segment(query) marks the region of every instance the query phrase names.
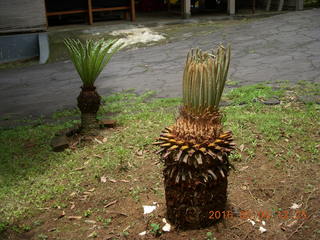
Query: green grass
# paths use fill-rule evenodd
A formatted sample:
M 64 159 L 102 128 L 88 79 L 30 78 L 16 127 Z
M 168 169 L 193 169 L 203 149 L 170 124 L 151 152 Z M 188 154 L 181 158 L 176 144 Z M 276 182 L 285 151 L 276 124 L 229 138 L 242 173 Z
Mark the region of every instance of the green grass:
M 107 141 L 102 144 L 96 144 L 73 150 L 67 150 L 61 153 L 52 152 L 49 145 L 51 138 L 58 130 L 72 126 L 75 120 L 69 120 L 62 123 L 58 120 L 67 116 L 77 116 L 77 111 L 68 111 L 55 114 L 56 123 L 49 124 L 45 123 L 32 127 L 28 125 L 0 131 L 0 232 L 6 229 L 11 224 L 18 220 L 36 213 L 43 207 L 64 206 L 59 203 L 67 200 L 70 193 L 74 191 L 81 193 L 85 190 L 82 183 L 95 182 L 104 174 L 112 175 L 115 169 L 122 167 L 127 171 L 131 168 L 139 167 L 139 159 L 136 155 L 136 150 L 153 149 L 150 145 L 164 127 L 173 123 L 181 100 L 174 98 L 152 98 L 153 92 L 148 92 L 139 96 L 130 91 L 126 91 L 104 98 L 105 104 L 99 112 L 100 116 L 110 113 L 116 113 L 113 117 L 119 124 L 119 128 L 108 132 L 106 137 Z M 300 104 L 295 104 L 288 106 L 285 100 L 282 104 L 274 106 L 267 106 L 252 100 L 261 97 L 265 98 L 276 95 L 282 99 L 285 90 L 273 91 L 270 87 L 259 85 L 234 89 L 225 96 L 235 103 L 244 101 L 250 104 L 225 107 L 221 109 L 225 114 L 225 129 L 232 129 L 238 145 L 245 144 L 246 161 L 250 161 L 258 151 L 263 151 L 271 162 L 280 167 L 285 166 L 287 158 L 293 158 L 302 162 L 319 162 L 319 148 L 316 143 L 320 141 L 317 132 L 320 127 L 319 105 L 315 104 L 304 105 Z M 139 202 L 139 194 L 144 191 L 140 189 L 132 189 L 131 196 Z M 235 152 L 231 159 L 240 160 L 241 156 Z M 281 146 L 287 149 L 286 153 L 282 152 Z M 82 171 L 76 171 L 82 167 L 86 168 Z
M 284 89 L 275 90 L 271 87 L 266 85 L 261 84 L 257 84 L 255 85 L 251 85 L 233 89 L 227 94 L 227 98 L 231 99 L 233 103 L 238 104 L 245 104 L 252 103 L 255 101 L 263 99 L 264 100 L 273 97 L 279 97 L 283 96 Z

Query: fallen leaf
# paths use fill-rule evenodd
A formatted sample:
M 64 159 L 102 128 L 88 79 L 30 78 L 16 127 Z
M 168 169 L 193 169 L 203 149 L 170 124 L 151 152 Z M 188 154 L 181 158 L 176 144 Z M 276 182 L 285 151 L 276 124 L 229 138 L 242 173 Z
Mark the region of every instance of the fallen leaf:
M 88 192 L 94 192 L 95 190 L 95 188 L 91 188 L 93 189 L 89 189 Z
M 79 167 L 81 168 L 77 168 L 73 171 L 81 171 L 85 169 L 85 167 Z
M 239 170 L 239 171 L 243 171 L 249 168 L 249 166 L 245 166 L 240 169 Z
M 97 233 L 96 232 L 92 232 L 92 233 L 88 235 L 88 238 L 96 238 L 97 237 Z
M 114 214 L 123 216 L 128 217 L 128 215 L 124 213 L 116 211 L 111 211 L 107 210 L 105 211 L 109 214 Z
M 103 144 L 103 142 L 102 142 L 96 138 L 94 138 L 94 142 L 95 141 L 100 144 Z
M 62 212 L 58 217 L 56 220 L 57 220 L 64 217 L 65 215 L 65 211 L 62 211 Z
M 119 180 L 120 182 L 129 183 L 129 181 L 127 180 Z
M 72 210 L 76 207 L 75 206 L 74 202 L 70 202 L 71 204 L 70 210 Z
M 249 188 L 246 186 L 241 186 L 242 191 L 243 190 L 247 190 Z
M 109 178 L 108 180 L 113 183 L 114 183 L 118 182 L 114 179 Z
M 83 195 L 81 199 L 80 197 L 80 200 L 84 201 L 88 199 L 89 197 L 89 195 Z
M 107 182 L 107 178 L 104 176 L 103 175 L 100 179 L 100 180 L 102 183 L 106 183 Z
M 117 200 L 113 200 L 115 201 L 110 202 L 103 207 L 106 208 L 110 206 L 115 204 L 116 202 L 117 204 Z
M 93 192 L 89 192 L 87 191 L 82 193 L 85 195 L 91 195 L 92 193 Z
M 69 195 L 72 197 L 76 195 L 76 192 L 73 192 Z
M 96 224 L 96 221 L 92 220 L 85 220 L 85 223 L 94 224 Z
M 292 227 L 296 224 L 297 224 L 297 220 L 292 221 L 291 223 L 287 224 L 287 227 L 291 228 Z
M 242 153 L 245 147 L 244 144 L 242 144 L 239 146 L 239 149 Z
M 40 210 L 49 210 L 51 208 L 47 207 L 43 207 L 45 208 L 37 208 Z
M 104 158 L 100 155 L 96 154 L 92 155 L 97 158 L 101 159 Z
M 141 150 L 136 151 L 136 155 L 139 156 L 143 156 L 143 150 L 139 149 Z
M 78 220 L 82 219 L 82 216 L 69 216 L 68 219 L 71 220 Z
M 107 138 L 103 138 L 102 141 L 103 143 L 107 142 Z
M 53 229 L 49 229 L 48 232 L 53 232 L 57 230 L 56 228 L 51 228 Z

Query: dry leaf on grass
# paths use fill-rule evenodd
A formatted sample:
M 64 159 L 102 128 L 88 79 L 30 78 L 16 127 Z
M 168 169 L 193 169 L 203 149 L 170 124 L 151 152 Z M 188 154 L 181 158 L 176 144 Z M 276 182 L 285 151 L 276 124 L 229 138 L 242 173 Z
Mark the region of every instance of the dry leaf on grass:
M 85 223 L 94 224 L 96 224 L 96 221 L 92 220 L 85 220 Z
M 115 201 L 110 202 L 103 207 L 106 208 L 117 203 L 118 200 L 113 200 Z
M 141 150 L 136 151 L 136 155 L 139 156 L 143 156 L 144 151 L 140 149 Z
M 85 167 L 79 167 L 81 168 L 77 168 L 73 171 L 81 171 L 85 169 Z
M 57 220 L 64 217 L 65 215 L 65 211 L 61 211 L 63 212 L 55 219 Z
M 100 182 L 105 183 L 107 182 L 107 177 L 103 176 L 101 177 L 100 178 Z
M 100 144 L 102 144 L 104 143 L 96 138 L 94 138 L 94 142 L 95 141 Z
M 118 182 L 114 179 L 108 178 L 109 181 L 113 183 L 114 183 Z
M 82 219 L 82 216 L 69 216 L 68 219 L 71 220 L 78 220 Z
M 249 166 L 245 166 L 241 168 L 240 167 L 239 171 L 243 171 L 249 168 Z
M 239 146 L 239 150 L 242 152 L 243 152 L 245 147 L 244 144 L 242 144 Z

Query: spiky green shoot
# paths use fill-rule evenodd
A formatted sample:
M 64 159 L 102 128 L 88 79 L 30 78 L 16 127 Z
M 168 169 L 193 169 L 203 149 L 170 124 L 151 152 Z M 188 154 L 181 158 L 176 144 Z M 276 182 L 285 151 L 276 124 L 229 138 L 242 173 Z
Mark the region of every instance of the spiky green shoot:
M 230 60 L 230 45 L 226 48 L 221 45 L 219 45 L 217 49 L 210 54 L 199 49 L 191 49 L 188 54 L 183 77 L 183 104 L 185 108 L 194 113 L 201 113 L 209 110 L 214 111 L 218 109 L 221 97 L 227 77 Z
M 74 39 L 65 39 L 64 42 L 68 50 L 71 59 L 74 64 L 76 69 L 79 74 L 85 88 L 86 87 L 93 87 L 96 80 L 103 69 L 108 63 L 113 55 L 122 47 L 122 44 L 116 44 L 118 41 L 118 39 L 108 40 L 101 39 L 97 41 L 95 40 L 88 40 L 84 43 Z

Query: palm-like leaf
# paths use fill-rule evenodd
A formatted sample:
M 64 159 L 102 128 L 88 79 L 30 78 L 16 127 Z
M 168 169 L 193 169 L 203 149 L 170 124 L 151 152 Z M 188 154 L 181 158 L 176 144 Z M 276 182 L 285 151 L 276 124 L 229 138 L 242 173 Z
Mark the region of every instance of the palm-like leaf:
M 193 49 L 188 53 L 183 79 L 183 103 L 186 108 L 193 112 L 197 112 L 198 113 L 204 110 L 217 110 L 226 81 L 230 62 L 230 47 L 224 48 L 221 44 L 215 52 L 210 53 L 204 52 L 199 49 Z
M 71 59 L 74 64 L 76 69 L 79 74 L 84 86 L 87 87 L 92 87 L 95 81 L 103 69 L 108 63 L 113 55 L 124 45 L 122 44 L 116 44 L 119 39 L 104 41 L 104 38 L 97 41 L 92 40 L 88 40 L 84 43 L 74 39 L 65 39 L 64 42 L 68 50 Z

